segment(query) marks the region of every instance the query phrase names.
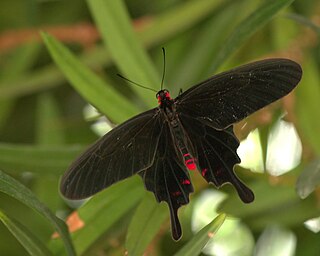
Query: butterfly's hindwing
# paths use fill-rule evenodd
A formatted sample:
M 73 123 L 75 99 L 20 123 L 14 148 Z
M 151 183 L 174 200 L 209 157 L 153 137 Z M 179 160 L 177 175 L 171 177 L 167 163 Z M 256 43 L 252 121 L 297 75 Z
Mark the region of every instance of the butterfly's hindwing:
M 64 175 L 61 182 L 61 191 L 64 196 L 71 199 L 80 199 L 88 197 L 109 186 L 116 182 L 126 178 L 150 166 L 154 160 L 155 153 L 161 133 L 163 122 L 160 120 L 159 109 L 153 109 L 136 116 L 112 130 L 97 141 L 90 147 L 71 165 L 69 169 Z
M 224 130 L 217 130 L 204 123 L 193 119 L 184 114 L 180 114 L 179 117 L 197 153 L 197 160 L 200 173 L 208 183 L 212 183 L 219 188 L 226 183 L 231 183 L 236 189 L 242 201 L 248 203 L 254 200 L 253 192 L 244 184 L 239 179 L 234 172 L 233 168 L 235 164 L 240 163 L 240 159 L 236 151 L 239 145 L 238 139 L 234 135 L 232 126 Z
M 186 167 L 181 160 L 181 157 L 177 155 L 178 150 L 176 149 L 170 133 L 169 124 L 165 122 L 160 138 L 153 165 L 149 168 L 139 173 L 143 179 L 146 189 L 154 193 L 158 202 L 164 201 L 168 204 L 170 211 L 172 231 L 172 235 L 175 240 L 178 240 L 181 236 L 181 228 L 178 217 L 177 212 L 181 206 L 189 203 L 189 194 L 194 190 Z
M 214 76 L 203 82 L 187 90 L 176 98 L 177 112 L 181 113 L 185 113 L 198 120 L 208 122 L 217 129 L 223 129 L 241 120 L 254 112 L 279 99 L 287 94 L 297 85 L 301 78 L 302 74 L 301 67 L 296 63 L 287 59 L 267 59 L 261 61 L 253 62 Z

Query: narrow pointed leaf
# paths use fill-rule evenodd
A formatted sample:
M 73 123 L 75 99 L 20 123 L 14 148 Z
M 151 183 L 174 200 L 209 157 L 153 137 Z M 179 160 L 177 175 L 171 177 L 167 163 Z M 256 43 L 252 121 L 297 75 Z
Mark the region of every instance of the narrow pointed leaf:
M 70 238 L 68 230 L 64 222 L 55 216 L 50 210 L 47 206 L 40 202 L 34 194 L 30 190 L 20 183 L 14 179 L 4 173 L 4 172 L 0 171 L 0 191 L 18 200 L 22 203 L 35 210 L 52 224 L 60 235 L 61 236 L 68 254 L 69 255 L 75 255 L 75 253 L 72 242 Z
M 290 5 L 294 0 L 274 0 L 270 1 L 266 1 L 259 7 L 255 10 L 235 28 L 233 32 L 226 41 L 218 55 L 210 66 L 208 74 L 211 74 L 217 70 L 225 60 L 238 50 L 243 43 L 266 24 L 281 10 L 286 7 Z
M 65 146 L 24 145 L 5 143 L 0 143 L 0 168 L 7 172 L 14 173 L 22 173 L 27 171 L 35 174 L 44 175 L 61 175 L 70 164 L 73 159 L 82 152 L 83 146 L 76 145 L 70 146 L 65 145 Z
M 199 231 L 184 247 L 175 254 L 175 256 L 192 256 L 199 255 L 204 246 L 206 245 L 209 240 L 218 230 L 221 226 L 225 220 L 226 216 L 225 214 L 220 214 L 210 223 Z
M 83 227 L 72 234 L 72 236 L 77 255 L 81 255 L 87 251 L 92 246 L 104 235 L 108 232 L 108 230 L 138 204 L 145 193 L 139 177 L 136 176 L 129 179 L 122 181 L 99 193 L 93 197 L 85 204 L 77 210 L 79 218 L 80 218 L 84 225 Z M 62 248 L 61 244 L 57 245 L 58 241 L 52 241 L 50 248 L 53 248 L 55 254 L 60 255 Z
M 143 253 L 149 244 L 158 232 L 164 222 L 168 217 L 167 207 L 163 204 L 158 204 L 154 199 L 151 194 L 147 193 L 134 214 L 127 232 L 126 247 L 128 255 L 136 256 L 143 255 Z
M 132 23 L 122 0 L 117 1 L 111 0 L 87 0 L 96 23 L 106 46 L 123 75 L 136 82 L 148 87 L 158 90 L 160 86 L 160 79 L 152 62 L 146 53 L 133 30 Z M 154 97 L 146 97 L 148 91 L 142 89 L 135 86 L 134 88 L 141 95 L 141 99 L 148 103 L 149 107 L 154 106 Z
M 16 220 L 12 219 L 3 212 L 0 209 L 0 219 L 3 223 L 10 231 L 16 238 L 27 251 L 30 255 L 35 256 L 45 256 L 52 255 L 52 254 L 40 240 L 24 226 Z
M 52 57 L 71 84 L 82 96 L 85 99 L 93 105 L 104 114 L 117 123 L 125 120 L 131 116 L 138 113 L 138 109 L 123 96 L 106 83 L 83 64 L 64 46 L 53 37 L 42 32 L 42 37 Z

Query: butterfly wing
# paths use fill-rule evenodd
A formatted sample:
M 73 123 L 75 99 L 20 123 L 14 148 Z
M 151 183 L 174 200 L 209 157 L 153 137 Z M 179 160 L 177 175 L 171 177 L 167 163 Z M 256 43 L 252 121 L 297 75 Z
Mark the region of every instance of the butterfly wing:
M 189 195 L 193 190 L 193 189 L 188 172 L 180 156 L 177 155 L 177 150 L 175 147 L 169 128 L 167 121 L 163 128 L 160 138 L 153 165 L 149 168 L 139 173 L 143 180 L 147 190 L 153 192 L 158 202 L 166 201 L 170 210 L 171 224 L 172 236 L 176 241 L 181 237 L 182 233 L 177 211 L 181 206 L 189 203 Z
M 202 121 L 217 129 L 224 129 L 232 124 L 241 120 L 256 111 L 288 94 L 298 83 L 301 80 L 302 72 L 300 65 L 288 59 L 268 59 L 260 61 L 254 62 L 214 76 L 203 82 L 187 90 L 176 98 L 177 113 L 185 113 L 194 118 Z
M 75 161 L 72 164 L 62 178 L 60 189 L 62 194 L 66 197 L 72 199 L 80 199 L 88 197 L 111 185 L 116 182 L 124 179 L 138 172 L 151 166 L 154 160 L 155 154 L 162 128 L 163 122 L 160 120 L 159 109 L 152 109 L 130 119 L 112 130 L 97 141 L 90 147 Z
M 232 126 L 224 130 L 217 130 L 206 124 L 200 121 L 196 121 L 188 116 L 181 113 L 179 116 L 184 128 L 187 133 L 196 153 L 198 168 L 201 174 L 208 183 L 212 183 L 218 188 L 227 183 L 231 183 L 236 189 L 242 201 L 246 203 L 252 202 L 254 199 L 254 194 L 236 175 L 233 170 L 233 166 L 238 163 L 240 163 L 240 159 L 237 154 L 236 151 L 239 145 L 239 141 L 234 135 Z

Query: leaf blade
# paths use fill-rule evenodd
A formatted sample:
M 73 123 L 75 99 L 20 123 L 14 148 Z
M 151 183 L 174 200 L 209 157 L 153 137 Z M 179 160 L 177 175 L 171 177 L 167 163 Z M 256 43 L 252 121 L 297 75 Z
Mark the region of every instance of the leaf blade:
M 189 256 L 199 255 L 204 246 L 205 246 L 211 237 L 210 233 L 216 233 L 223 223 L 226 217 L 226 214 L 219 214 L 214 220 L 199 231 L 186 245 L 175 254 L 175 256 Z
M 30 190 L 20 183 L 11 177 L 5 174 L 4 172 L 0 171 L 0 191 L 18 200 L 29 207 L 35 210 L 52 224 L 55 228 L 62 238 L 66 250 L 69 255 L 76 255 L 68 230 L 64 222 L 56 217 L 50 210 L 47 206 L 40 202 L 34 194 Z
M 121 122 L 134 115 L 139 112 L 136 106 L 132 104 L 123 96 L 117 92 L 91 71 L 84 65 L 64 46 L 52 36 L 42 33 L 42 37 L 52 57 L 58 66 L 65 75 L 72 85 L 82 96 L 85 99 L 97 108 L 104 114 L 109 117 L 115 122 Z
M 3 223 L 8 229 L 16 238 L 23 246 L 28 252 L 30 255 L 41 256 L 52 255 L 52 254 L 46 246 L 25 227 L 20 223 L 6 215 L 3 211 L 0 210 L 0 219 Z

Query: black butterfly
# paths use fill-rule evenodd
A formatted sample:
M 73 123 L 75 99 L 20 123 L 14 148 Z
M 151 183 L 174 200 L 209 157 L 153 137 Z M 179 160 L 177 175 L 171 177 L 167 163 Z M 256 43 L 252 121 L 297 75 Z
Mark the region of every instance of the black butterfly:
M 241 163 L 236 151 L 240 143 L 233 133 L 233 124 L 241 120 L 256 111 L 288 94 L 300 81 L 302 74 L 300 65 L 288 59 L 267 59 L 238 67 L 229 71 L 218 74 L 199 84 L 192 87 L 172 100 L 167 89 L 161 90 L 156 95 L 159 106 L 134 117 L 115 128 L 97 141 L 78 158 L 64 175 L 61 182 L 61 191 L 64 196 L 70 199 L 84 199 L 117 182 L 138 173 L 143 179 L 146 189 L 153 192 L 158 202 L 166 201 L 170 210 L 172 235 L 175 240 L 180 239 L 182 232 L 177 213 L 179 207 L 189 203 L 189 194 L 194 191 L 190 180 L 189 171 L 198 170 L 205 180 L 219 188 L 226 183 L 232 183 L 243 202 L 248 203 L 254 201 L 254 193 L 240 181 L 233 171 L 234 164 Z

